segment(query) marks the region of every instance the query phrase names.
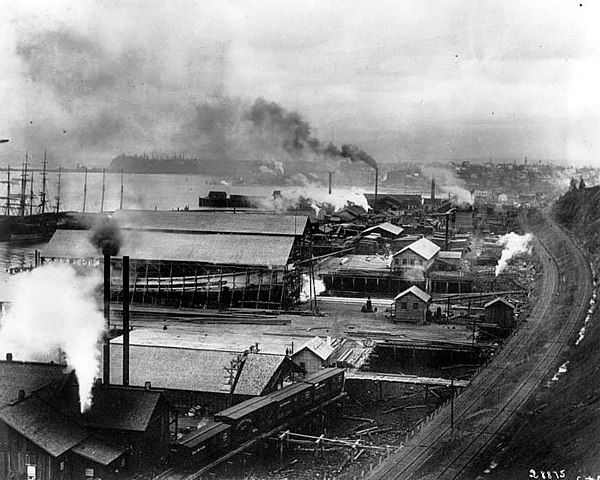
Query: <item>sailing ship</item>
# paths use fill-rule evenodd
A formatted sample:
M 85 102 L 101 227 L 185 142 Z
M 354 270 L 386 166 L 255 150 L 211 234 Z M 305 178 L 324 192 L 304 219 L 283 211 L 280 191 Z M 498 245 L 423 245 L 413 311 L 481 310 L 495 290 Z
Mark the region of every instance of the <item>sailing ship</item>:
M 12 243 L 31 244 L 46 241 L 51 237 L 56 229 L 60 214 L 59 207 L 61 200 L 57 199 L 56 208 L 53 212 L 49 207 L 47 197 L 47 160 L 46 153 L 44 153 L 43 167 L 41 175 L 41 191 L 37 196 L 34 191 L 34 179 L 32 171 L 28 189 L 28 179 L 29 159 L 26 153 L 20 177 L 13 178 L 10 166 L 8 167 L 6 180 L 0 182 L 5 185 L 5 195 L 0 197 L 4 202 L 4 214 L 0 219 L 0 240 L 8 240 Z M 12 192 L 14 184 L 20 187 L 18 193 Z M 59 192 L 60 190 L 60 169 L 59 171 Z

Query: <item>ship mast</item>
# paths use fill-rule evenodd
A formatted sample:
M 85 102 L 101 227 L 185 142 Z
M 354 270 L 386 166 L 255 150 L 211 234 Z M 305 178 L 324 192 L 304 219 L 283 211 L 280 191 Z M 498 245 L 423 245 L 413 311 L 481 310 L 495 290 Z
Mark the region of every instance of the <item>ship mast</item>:
M 21 178 L 20 206 L 20 215 L 22 219 L 25 215 L 26 201 L 26 191 L 27 175 L 28 159 L 28 155 L 26 152 L 25 161 L 22 171 Z
M 103 168 L 102 173 L 102 190 L 101 203 L 101 207 L 100 211 L 102 214 L 104 206 L 105 190 L 105 168 Z
M 86 204 L 87 190 L 87 179 L 88 171 L 86 166 L 85 169 L 84 186 L 83 201 L 83 205 L 82 212 L 85 213 Z
M 56 213 L 58 216 L 58 214 L 60 210 L 60 205 L 61 185 L 61 174 L 62 168 L 60 165 L 58 171 L 57 192 L 57 196 L 55 197 L 56 203 Z
M 46 150 L 44 153 L 43 169 L 42 176 L 42 190 L 40 193 L 40 198 L 41 202 L 40 203 L 41 213 L 43 216 L 45 212 L 46 198 L 47 176 L 47 161 Z
M 10 216 L 11 210 L 11 190 L 10 192 L 11 186 L 11 169 L 10 165 L 8 165 L 7 170 L 7 180 L 5 181 L 0 182 L 1 183 L 6 183 L 7 186 L 6 191 L 6 197 L 1 198 L 6 199 L 5 210 L 5 216 Z
M 32 171 L 31 173 L 30 190 L 29 209 L 29 216 L 33 215 L 33 211 L 34 187 L 34 175 Z

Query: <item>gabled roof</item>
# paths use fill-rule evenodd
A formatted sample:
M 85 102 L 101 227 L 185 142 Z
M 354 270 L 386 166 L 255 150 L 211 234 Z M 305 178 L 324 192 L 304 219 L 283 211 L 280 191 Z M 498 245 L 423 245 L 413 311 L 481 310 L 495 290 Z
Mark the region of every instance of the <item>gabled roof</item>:
M 113 217 L 121 229 L 154 230 L 170 232 L 233 234 L 253 234 L 270 235 L 301 236 L 305 231 L 308 221 L 308 217 L 304 215 L 293 215 L 254 213 L 206 212 L 185 212 L 141 210 L 118 210 Z
M 161 396 L 160 392 L 127 388 L 118 388 L 95 387 L 92 393 L 92 407 L 82 415 L 84 424 L 90 427 L 144 432 L 146 430 L 159 401 Z
M 389 222 L 385 222 L 363 230 L 362 234 L 368 234 L 377 230 L 383 230 L 393 235 L 397 236 L 401 234 L 405 229 L 400 226 L 395 225 Z
M 243 366 L 234 391 L 235 394 L 256 396 L 261 395 L 278 369 L 285 360 L 285 356 L 273 355 L 249 354 L 246 359 Z
M 130 345 L 130 385 L 143 387 L 146 382 L 150 382 L 153 388 L 163 389 L 228 393 L 230 389 L 226 367 L 231 368 L 231 361 L 237 357 L 236 353 L 219 351 L 153 346 Z M 122 346 L 110 348 L 111 360 L 111 384 L 122 384 Z
M 430 301 L 431 297 L 431 296 L 416 286 L 411 286 L 411 287 L 403 292 L 399 293 L 394 299 L 394 301 L 395 301 L 410 293 L 411 293 L 416 296 L 421 300 L 426 303 Z
M 72 452 L 80 456 L 102 465 L 107 466 L 128 452 L 127 448 L 104 441 L 94 437 L 90 437 L 71 449 Z
M 322 360 L 327 360 L 331 355 L 335 349 L 324 340 L 317 336 L 308 341 L 307 343 L 302 346 L 295 352 L 293 356 L 295 356 L 305 349 L 309 350 L 319 357 Z
M 24 437 L 54 457 L 58 457 L 88 437 L 87 433 L 77 424 L 35 396 L 31 396 L 22 401 L 8 406 L 0 410 L 0 419 Z
M 58 383 L 62 381 L 65 375 L 66 366 L 57 364 L 11 361 L 0 361 L 0 407 L 18 399 L 19 390 L 24 390 L 26 395 L 52 383 Z
M 401 254 L 409 249 L 426 260 L 430 260 L 434 256 L 442 249 L 434 243 L 429 240 L 425 238 L 421 238 L 394 254 L 394 257 Z
M 512 304 L 503 298 L 502 297 L 498 297 L 484 305 L 484 309 L 492 306 L 496 304 L 496 303 L 500 303 L 506 305 L 512 309 L 516 308 Z
M 222 265 L 286 266 L 291 255 L 294 242 L 294 236 L 271 236 L 255 234 L 242 235 L 234 234 L 202 234 L 156 231 L 122 230 L 123 243 L 120 251 L 120 255 L 129 255 L 131 259 L 195 262 Z M 48 258 L 102 258 L 101 252 L 93 246 L 89 240 L 91 232 L 83 230 L 57 230 L 48 244 L 42 251 L 42 256 Z

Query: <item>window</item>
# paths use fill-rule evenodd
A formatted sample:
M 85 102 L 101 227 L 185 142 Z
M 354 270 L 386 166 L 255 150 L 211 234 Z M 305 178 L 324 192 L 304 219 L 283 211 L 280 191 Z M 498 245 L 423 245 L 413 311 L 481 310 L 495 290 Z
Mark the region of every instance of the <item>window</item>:
M 403 259 L 402 260 L 402 265 L 406 265 L 408 264 L 408 260 L 405 258 Z
M 420 305 L 416 302 L 414 303 L 413 304 L 413 310 L 418 310 L 419 306 Z
M 401 305 L 401 309 L 406 310 L 407 308 L 407 304 L 406 302 L 402 302 Z
M 417 259 L 416 261 L 417 265 L 422 265 L 423 263 L 421 259 Z
M 300 362 L 300 366 L 301 370 L 305 372 L 306 371 L 306 367 L 305 362 Z
M 85 474 L 86 478 L 94 477 L 94 469 L 92 468 L 86 468 L 85 470 Z
M 415 260 L 413 259 L 410 260 L 410 265 L 413 266 L 414 266 L 415 262 Z

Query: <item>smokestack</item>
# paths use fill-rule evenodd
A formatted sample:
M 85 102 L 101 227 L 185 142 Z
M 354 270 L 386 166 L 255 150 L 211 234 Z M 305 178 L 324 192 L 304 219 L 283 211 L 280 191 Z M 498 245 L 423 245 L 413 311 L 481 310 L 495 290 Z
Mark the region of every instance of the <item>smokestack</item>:
M 445 217 L 445 251 L 448 251 L 449 249 L 449 213 L 447 213 Z
M 122 321 L 123 329 L 123 370 L 122 377 L 124 386 L 129 386 L 129 355 L 130 351 L 129 330 L 129 256 L 123 256 L 123 317 Z
M 328 194 L 330 194 L 331 196 L 332 190 L 332 186 L 333 172 L 331 171 L 329 171 L 328 174 L 329 179 L 328 184 Z
M 431 198 L 432 208 L 435 202 L 435 180 L 432 176 L 431 185 Z
M 110 335 L 109 337 L 110 329 L 110 290 L 111 256 L 105 253 L 104 258 L 104 316 L 106 323 L 106 330 L 103 351 L 103 356 L 104 360 L 103 365 L 103 380 L 105 385 L 110 384 Z
M 377 166 L 373 167 L 375 168 L 375 208 L 377 208 L 378 196 L 378 168 Z

